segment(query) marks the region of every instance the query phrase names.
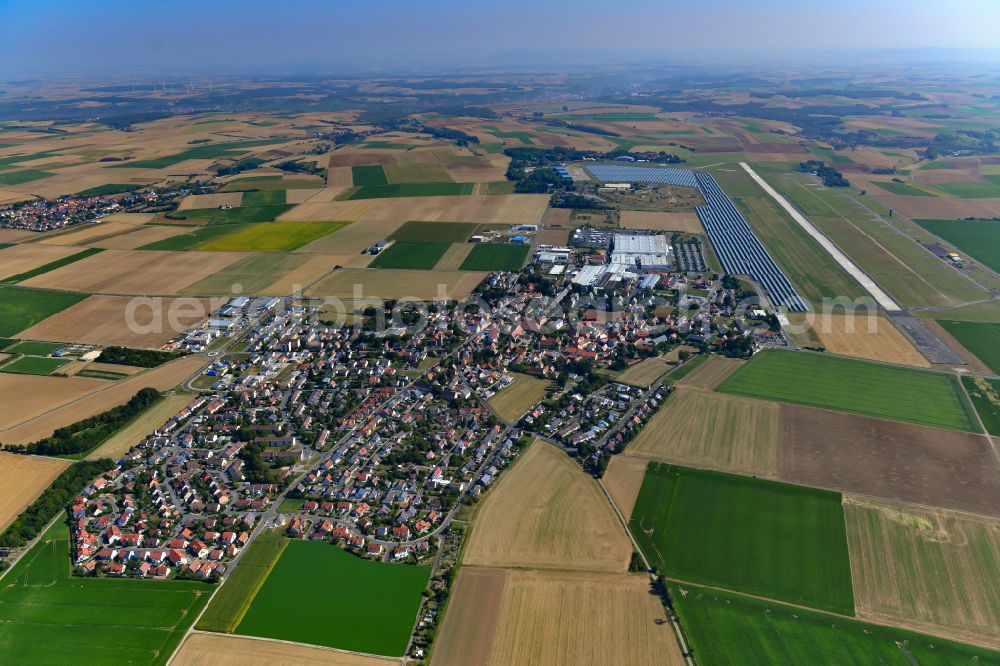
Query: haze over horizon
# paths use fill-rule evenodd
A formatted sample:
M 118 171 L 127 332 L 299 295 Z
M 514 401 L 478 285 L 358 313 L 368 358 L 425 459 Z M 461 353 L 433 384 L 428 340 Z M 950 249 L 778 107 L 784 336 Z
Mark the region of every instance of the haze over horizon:
M 1000 49 L 1000 3 L 989 0 L 960 0 L 948 4 L 930 0 L 888 0 L 875 4 L 857 0 L 843 0 L 835 8 L 786 0 L 717 0 L 710 9 L 696 4 L 638 0 L 612 5 L 594 0 L 541 3 L 511 0 L 498 7 L 450 0 L 418 5 L 400 0 L 355 4 L 291 0 L 277 4 L 254 0 L 206 4 L 180 0 L 163 7 L 109 0 L 81 4 L 62 0 L 39 3 L 18 0 L 0 3 L 0 77 L 254 72 L 450 68 L 553 62 L 688 56 L 708 60 L 787 57 L 792 53 L 805 58 L 832 51 L 846 52 L 875 49 Z

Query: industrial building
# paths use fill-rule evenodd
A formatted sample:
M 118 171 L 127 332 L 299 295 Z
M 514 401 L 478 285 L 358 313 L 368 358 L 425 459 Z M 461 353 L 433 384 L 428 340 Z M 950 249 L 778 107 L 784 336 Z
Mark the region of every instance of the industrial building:
M 638 270 L 669 270 L 674 265 L 671 258 L 672 250 L 663 234 L 614 234 L 612 242 L 611 265 L 621 265 Z

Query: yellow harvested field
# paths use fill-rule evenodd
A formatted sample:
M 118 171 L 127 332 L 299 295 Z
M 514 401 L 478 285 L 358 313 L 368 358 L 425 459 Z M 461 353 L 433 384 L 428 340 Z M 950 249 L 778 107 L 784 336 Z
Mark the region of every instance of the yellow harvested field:
M 1000 521 L 939 509 L 933 509 L 845 495 L 844 506 L 856 608 L 858 618 L 901 626 L 957 640 L 1000 648 L 1000 588 L 997 577 L 1000 566 Z
M 35 238 L 37 237 L 37 233 L 29 231 L 16 229 L 0 229 L 0 243 L 12 243 Z
M 612 456 L 602 481 L 619 509 L 626 520 L 630 520 L 632 511 L 643 481 L 648 462 L 645 458 L 634 457 L 626 455 Z
M 220 271 L 225 267 L 245 258 L 249 254 L 241 252 L 185 252 L 108 250 L 31 279 L 21 284 L 26 286 L 98 293 L 104 292 L 132 294 L 175 294 L 194 283 Z
M 114 213 L 103 218 L 103 222 L 121 222 L 136 225 L 142 225 L 153 221 L 156 217 L 156 213 Z
M 454 243 L 447 250 L 435 266 L 433 270 L 458 270 L 462 264 L 471 252 L 475 245 L 471 243 Z
M 675 231 L 693 234 L 702 234 L 704 230 L 696 214 L 683 212 L 635 211 L 621 211 L 620 216 L 620 226 L 627 229 L 642 229 L 662 231 Z
M 302 291 L 307 287 L 331 272 L 338 265 L 344 266 L 346 261 L 359 257 L 372 255 L 350 255 L 346 257 L 334 255 L 317 255 L 310 258 L 304 263 L 281 276 L 278 280 L 264 289 L 262 293 L 286 295 L 298 291 Z
M 515 422 L 534 404 L 543 398 L 550 383 L 549 380 L 542 379 L 519 373 L 511 373 L 514 381 L 489 399 L 488 404 L 502 419 L 511 422 Z
M 195 396 L 185 393 L 177 392 L 168 395 L 141 414 L 88 455 L 87 459 L 109 458 L 116 461 L 153 431 L 158 428 L 193 400 Z
M 294 189 L 286 191 L 286 203 L 291 204 L 300 204 L 310 200 L 314 196 L 318 193 L 326 190 L 318 189 Z
M 60 233 L 45 237 L 38 243 L 42 245 L 75 245 L 90 244 L 87 242 L 111 237 L 137 230 L 138 225 L 121 222 L 104 222 L 100 223 L 80 225 L 67 233 Z
M 480 566 L 622 572 L 626 570 L 632 553 L 632 545 L 621 524 L 595 480 L 584 473 L 578 464 L 563 451 L 541 440 L 536 440 L 501 477 L 497 487 L 490 492 L 477 513 L 464 558 L 464 564 Z
M 180 226 L 150 225 L 148 226 L 133 226 L 131 231 L 89 242 L 89 246 L 120 250 L 130 250 L 182 234 L 190 233 L 190 229 Z
M 467 164 L 446 164 L 445 169 L 450 177 L 456 182 L 484 183 L 489 182 L 500 181 L 505 179 L 506 168 L 485 161 L 480 164 L 473 163 Z
M 31 416 L 21 416 L 14 426 L 0 428 L 0 441 L 5 443 L 26 444 L 49 436 L 57 429 L 90 417 L 126 402 L 134 396 L 141 388 L 150 387 L 163 391 L 173 388 L 202 368 L 208 360 L 204 355 L 196 354 L 181 358 L 114 383 L 76 378 L 60 378 L 38 377 L 36 379 L 51 379 L 62 382 L 88 382 L 97 389 L 55 405 L 43 391 L 29 391 L 34 412 Z M 3 396 L 4 378 L 0 377 L 0 400 Z M 16 375 L 16 377 L 29 377 L 26 375 Z
M 428 300 L 451 299 L 464 300 L 487 274 L 479 272 L 345 268 L 324 277 L 304 292 L 308 296 L 323 296 L 354 300 L 365 298 Z
M 727 357 L 712 355 L 703 363 L 678 381 L 678 385 L 707 390 L 713 390 L 727 377 L 742 365 L 744 361 Z
M 106 386 L 104 382 L 96 380 L 80 378 L 7 373 L 0 373 L 0 403 L 3 407 L 0 411 L 0 443 L 13 443 L 3 431 L 49 410 L 81 398 Z
M 397 666 L 402 662 L 398 659 L 368 656 L 324 648 L 263 639 L 199 632 L 195 631 L 188 635 L 169 663 L 173 666 L 390 666 Z
M 71 342 L 104 346 L 112 345 L 158 349 L 185 330 L 204 321 L 215 306 L 209 300 L 190 297 L 149 299 L 123 296 L 94 295 L 46 319 L 20 334 L 26 339 L 60 342 Z
M 0 531 L 5 530 L 21 512 L 39 496 L 70 463 L 71 461 L 45 457 L 22 455 L 4 452 L 0 452 Z
M 20 274 L 80 252 L 80 248 L 35 244 L 16 245 L 0 250 L 0 279 Z
M 502 569 L 461 566 L 432 654 L 431 666 L 466 666 L 472 664 L 488 664 L 493 646 L 495 633 L 502 607 L 508 572 Z
M 649 577 L 642 575 L 559 572 L 517 571 L 509 574 L 504 593 L 503 604 L 489 661 L 489 665 L 543 664 L 557 666 L 598 665 L 683 665 L 684 661 L 670 623 L 666 619 L 659 597 L 651 592 Z
M 399 221 L 383 222 L 366 221 L 353 223 L 326 235 L 298 249 L 297 252 L 307 252 L 328 253 L 337 255 L 352 254 L 368 257 L 368 261 L 374 259 L 374 255 L 360 255 L 361 251 L 392 234 L 403 223 Z
M 678 387 L 665 404 L 627 448 L 626 453 L 632 456 L 744 474 L 772 477 L 777 476 L 777 461 L 780 406 L 774 403 L 682 387 Z
M 331 186 L 315 190 L 302 190 L 307 196 L 304 202 L 294 201 L 289 195 L 288 203 L 303 203 L 307 202 L 312 203 L 332 202 L 343 192 L 349 187 L 347 186 L 335 186 Z M 287 193 L 291 196 L 291 190 Z
M 320 201 L 301 204 L 281 215 L 277 219 L 285 221 L 356 221 L 369 210 L 379 205 L 380 199 L 369 199 L 367 200 L 343 201 Z
M 872 360 L 922 367 L 930 367 L 930 363 L 896 327 L 889 319 L 880 315 L 865 316 L 864 314 L 856 316 L 844 314 L 819 314 L 808 312 L 788 317 L 793 326 L 809 326 L 809 333 L 816 336 L 827 352 Z
M 197 195 L 190 195 L 184 198 L 178 206 L 178 210 L 204 209 L 215 208 L 222 206 L 226 206 L 237 207 L 241 205 L 243 192 L 217 192 L 217 193 Z
M 647 387 L 662 375 L 672 368 L 674 364 L 670 364 L 662 358 L 656 357 L 651 357 L 634 364 L 618 375 L 615 380 L 632 386 Z
M 543 194 L 512 194 L 508 195 L 496 195 L 489 199 L 502 199 L 499 209 L 488 219 L 482 221 L 491 224 L 539 224 L 548 207 L 549 195 Z
M 327 186 L 333 188 L 345 188 L 353 186 L 352 168 L 348 166 L 342 167 L 332 167 L 328 169 L 327 176 Z

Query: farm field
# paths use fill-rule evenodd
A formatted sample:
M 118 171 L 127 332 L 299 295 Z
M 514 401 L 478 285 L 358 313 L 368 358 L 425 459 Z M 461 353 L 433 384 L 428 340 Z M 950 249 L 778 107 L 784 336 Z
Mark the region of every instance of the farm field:
M 92 460 L 107 458 L 113 460 L 118 460 L 134 446 L 138 444 L 152 432 L 163 424 L 193 400 L 195 396 L 187 393 L 177 392 L 163 396 L 161 400 L 142 412 L 133 420 L 115 433 L 103 443 L 87 455 L 85 459 Z
M 679 231 L 689 234 L 704 234 L 705 230 L 695 213 L 669 213 L 653 211 L 635 210 L 623 210 L 620 215 L 619 224 L 624 229 L 648 229 L 654 231 Z
M 708 390 L 714 389 L 726 378 L 743 365 L 746 361 L 715 355 L 707 355 L 699 358 L 705 358 L 704 362 L 698 363 L 687 373 L 681 374 L 679 378 L 672 373 L 671 377 L 675 379 L 678 386 Z M 691 364 L 692 359 L 684 365 Z
M 488 664 L 549 664 L 560 666 L 583 664 L 654 664 L 679 665 L 684 663 L 670 624 L 666 622 L 663 608 L 658 597 L 651 593 L 649 579 L 644 575 L 568 572 L 511 571 L 504 588 L 502 606 Z
M 678 383 L 700 366 L 708 362 L 710 357 L 708 354 L 701 354 L 691 357 L 679 366 L 674 368 L 665 375 L 664 380 L 669 386 Z
M 779 478 L 790 482 L 990 515 L 1000 515 L 1000 467 L 985 437 L 971 433 L 933 428 L 793 405 L 782 405 L 779 464 Z
M 389 236 L 389 240 L 402 241 L 437 241 L 457 243 L 464 243 L 474 234 L 479 225 L 478 223 L 415 221 L 408 221 Z
M 498 623 L 503 605 L 504 593 L 509 573 L 504 569 L 461 566 L 445 614 L 433 647 L 431 666 L 465 666 L 469 664 L 484 664 L 489 662 Z
M 478 271 L 517 271 L 521 269 L 530 250 L 530 246 L 526 244 L 515 244 L 486 243 L 475 245 L 461 266 L 461 270 Z
M 103 252 L 102 248 L 87 248 L 60 259 L 42 265 L 27 271 L 4 278 L 3 282 L 11 284 L 19 283 L 62 267 L 69 265 L 87 257 Z
M 84 666 L 117 663 L 164 665 L 214 589 L 206 583 L 173 581 L 152 584 L 148 581 L 73 578 L 70 574 L 68 529 L 65 524 L 57 522 L 45 532 L 40 541 L 3 577 L 0 589 L 0 615 L 4 621 L 3 640 L 0 644 L 0 662 L 27 666 L 57 663 L 72 663 Z
M 470 243 L 452 243 L 435 266 L 433 270 L 458 270 L 475 246 Z
M 64 259 L 79 252 L 79 248 L 33 243 L 7 246 L 0 249 L 0 279 L 7 283 L 13 277 L 27 272 L 50 263 Z
M 377 198 L 439 196 L 458 196 L 471 194 L 473 190 L 473 184 L 467 183 L 439 182 L 440 183 L 402 183 L 382 185 L 367 185 L 361 187 L 345 198 L 349 200 L 357 200 Z
M 223 268 L 217 272 L 185 287 L 183 292 L 188 294 L 227 297 L 234 293 L 265 294 L 285 295 L 272 291 L 269 287 L 287 274 L 301 268 L 310 261 L 311 257 L 305 254 L 273 253 L 258 253 L 249 255 L 241 254 L 239 260 Z M 235 285 L 240 285 L 238 292 Z
M 631 366 L 616 376 L 615 380 L 632 386 L 647 387 L 673 367 L 663 359 L 658 357 L 651 357 L 643 360 Z
M 243 192 L 221 191 L 209 194 L 204 194 L 190 195 L 184 198 L 178 206 L 178 211 L 184 211 L 194 209 L 205 209 L 218 208 L 222 206 L 239 207 L 243 199 Z
M 83 300 L 87 295 L 44 291 L 14 287 L 0 286 L 0 336 L 10 337 Z
M 412 299 L 423 300 L 450 299 L 461 300 L 466 298 L 485 276 L 485 274 L 459 271 L 441 271 L 346 268 L 337 271 L 315 283 L 304 292 L 308 296 L 326 296 L 353 299 L 373 296 L 388 299 Z
M 718 391 L 860 414 L 958 430 L 977 430 L 972 410 L 953 375 L 886 365 L 807 352 L 767 351 L 756 355 L 721 384 Z
M 247 666 L 257 664 L 279 664 L 283 666 L 400 666 L 400 659 L 387 659 L 365 656 L 333 650 L 251 638 L 194 632 L 187 637 L 171 661 L 171 666 Z
M 996 374 L 1000 374 L 1000 323 L 970 322 L 938 320 L 939 324 L 967 350 L 973 354 Z
M 78 399 L 101 388 L 101 383 L 74 377 L 65 378 L 34 375 L 0 374 L 0 404 L 4 405 L 4 409 L 0 412 L 0 442 L 8 442 L 4 430 L 41 414 L 48 410 Z
M 356 186 L 362 186 L 385 185 L 389 183 L 382 165 L 356 166 L 351 167 L 353 183 Z
M 530 446 L 512 468 L 502 475 L 497 486 L 480 505 L 462 563 L 472 566 L 508 567 L 550 569 L 569 568 L 580 571 L 625 571 L 632 552 L 631 543 L 595 481 L 586 475 L 574 461 L 554 446 L 539 440 Z
M 978 648 L 907 631 L 844 618 L 836 618 L 803 609 L 687 584 L 670 584 L 670 592 L 698 664 L 708 666 L 727 666 L 731 664 L 757 664 L 774 662 L 836 666 L 846 663 L 865 664 L 882 663 L 897 666 L 945 666 L 962 663 L 988 663 L 1000 659 L 1000 654 L 984 648 Z
M 376 256 L 368 266 L 372 268 L 409 269 L 430 270 L 434 267 L 449 248 L 450 244 L 446 242 L 430 242 L 396 241 L 389 247 Z
M 268 204 L 251 206 L 244 205 L 227 209 L 210 208 L 204 209 L 190 209 L 174 214 L 181 224 L 187 224 L 192 225 L 201 224 L 209 226 L 245 223 L 256 223 L 273 221 L 283 214 L 292 209 L 293 206 L 285 204 Z M 164 218 L 164 223 L 177 223 L 172 219 Z
M 298 642 L 372 654 L 403 656 L 423 592 L 431 571 L 428 567 L 405 566 L 364 560 L 325 542 L 294 540 L 287 545 L 237 627 L 236 633 Z M 358 622 L 358 617 L 378 617 L 378 622 Z
M 204 321 L 211 309 L 207 301 L 188 297 L 183 299 L 164 298 L 158 301 L 135 303 L 131 297 L 122 296 L 92 295 L 21 332 L 22 336 L 29 339 L 59 342 L 149 348 L 159 348 L 178 334 L 169 324 L 168 317 L 172 316 L 179 326 L 184 328 L 197 325 Z M 137 326 L 133 329 L 126 324 L 128 312 Z
M 45 457 L 22 455 L 0 451 L 0 510 L 0 532 L 6 529 L 15 518 L 45 490 L 52 482 L 70 463 L 66 460 Z
M 489 399 L 489 406 L 503 419 L 510 422 L 517 421 L 530 407 L 543 398 L 550 383 L 549 381 L 518 373 L 512 373 L 514 381 Z
M 213 239 L 198 245 L 196 249 L 204 251 L 240 251 L 285 252 L 295 250 L 319 238 L 342 228 L 349 223 L 343 222 L 315 221 L 311 222 L 295 222 L 277 221 L 256 224 Z
M 252 228 L 253 224 L 231 224 L 229 225 L 203 226 L 163 226 L 151 225 L 145 228 L 148 236 L 148 230 L 166 230 L 169 234 L 159 233 L 149 237 L 149 243 L 127 243 L 130 247 L 120 249 L 133 249 L 157 251 L 173 251 L 192 250 L 206 243 L 242 230 Z
M 635 502 L 641 487 L 648 463 L 648 459 L 627 455 L 618 455 L 612 457 L 602 481 L 626 521 L 630 519 Z
M 961 252 L 971 257 L 993 271 L 1000 273 L 1000 224 L 994 221 L 913 219 L 916 224 L 955 247 Z
M 854 610 L 846 536 L 840 493 L 653 462 L 648 469 L 630 521 L 631 532 L 660 573 L 670 578 L 731 589 L 850 615 Z
M 148 386 L 163 391 L 173 388 L 206 364 L 206 357 L 196 354 L 180 358 L 114 383 L 77 378 L 59 378 L 37 377 L 33 380 L 65 383 L 78 382 L 95 387 L 79 396 L 69 397 L 62 403 L 53 403 L 51 396 L 40 392 L 30 394 L 27 404 L 31 409 L 18 414 L 16 422 L 0 429 L 0 441 L 13 444 L 26 444 L 51 435 L 55 429 L 64 427 L 129 401 L 140 389 Z M 18 382 L 11 387 L 16 390 L 26 386 Z M 0 372 L 0 391 L 6 387 Z
M 288 139 L 278 138 L 269 139 L 211 143 L 187 149 L 175 154 L 156 158 L 141 160 L 134 160 L 118 163 L 111 168 L 141 169 L 161 169 L 173 166 L 187 160 L 202 159 L 232 158 L 250 152 L 251 148 L 283 143 Z
M 778 464 L 779 405 L 774 403 L 678 387 L 651 421 L 627 447 L 627 455 L 731 472 L 769 477 L 777 476 Z
M 47 356 L 62 347 L 62 345 L 49 342 L 40 342 L 33 339 L 28 339 L 5 348 L 6 353 L 39 356 Z M 22 336 L 27 338 L 29 336 Z
M 927 368 L 931 366 L 927 360 L 887 317 L 858 311 L 856 315 L 840 314 L 790 313 L 788 317 L 793 327 L 808 328 L 804 333 L 794 336 L 803 345 L 820 346 L 830 353 L 889 363 L 895 363 Z
M 961 379 L 984 426 L 989 434 L 995 436 L 1000 435 L 1000 380 L 965 376 Z
M 858 618 L 897 625 L 997 649 L 1000 645 L 1000 591 L 996 584 L 1000 571 L 1000 521 L 946 511 L 845 496 L 844 504 Z
M 57 369 L 69 363 L 70 359 L 27 356 L 23 356 L 7 363 L 0 367 L 0 372 L 7 373 L 42 375 L 49 375 Z
M 425 183 L 454 182 L 452 178 L 440 164 L 434 163 L 409 163 L 403 164 L 387 165 L 383 167 L 385 177 L 389 184 L 408 183 Z
M 212 599 L 196 626 L 197 630 L 231 633 L 235 631 L 249 608 L 255 596 L 265 582 L 275 564 L 290 541 L 273 530 L 269 530 L 258 535 L 243 555 L 238 565 L 225 580 L 222 586 Z

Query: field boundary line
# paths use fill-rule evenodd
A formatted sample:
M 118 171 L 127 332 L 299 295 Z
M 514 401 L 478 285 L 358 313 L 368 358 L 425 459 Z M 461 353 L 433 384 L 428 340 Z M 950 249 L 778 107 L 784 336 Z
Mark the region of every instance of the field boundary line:
M 903 309 L 825 235 L 821 232 L 780 194 L 745 162 L 739 164 L 765 192 L 801 227 L 850 275 L 887 311 L 899 311 Z

